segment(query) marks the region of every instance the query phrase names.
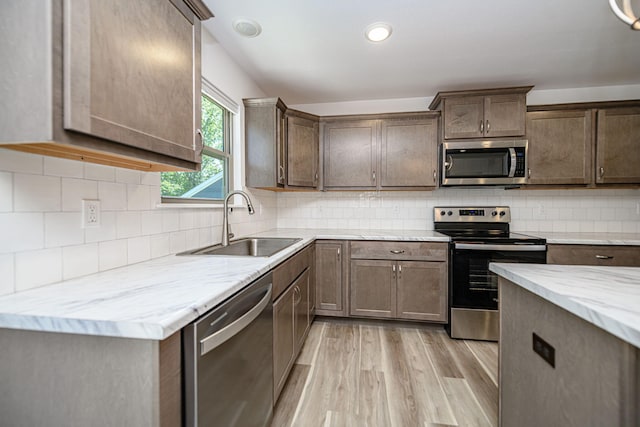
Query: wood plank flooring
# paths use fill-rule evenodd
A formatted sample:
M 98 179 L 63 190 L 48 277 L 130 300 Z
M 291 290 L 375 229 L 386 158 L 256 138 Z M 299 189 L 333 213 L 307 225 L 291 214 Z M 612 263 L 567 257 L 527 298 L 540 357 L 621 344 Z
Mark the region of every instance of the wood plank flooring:
M 306 342 L 275 408 L 272 427 L 299 426 L 309 427 L 352 426 L 389 427 L 482 426 L 498 426 L 498 390 L 497 381 L 498 347 L 496 343 L 473 341 L 451 340 L 441 326 L 342 319 L 321 318 L 313 323 Z

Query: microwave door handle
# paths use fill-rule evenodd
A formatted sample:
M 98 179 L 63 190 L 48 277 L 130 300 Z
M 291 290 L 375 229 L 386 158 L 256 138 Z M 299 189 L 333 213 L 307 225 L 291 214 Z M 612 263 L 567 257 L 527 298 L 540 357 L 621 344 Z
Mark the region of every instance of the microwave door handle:
M 451 155 L 446 155 L 445 160 L 445 167 L 446 171 L 448 171 L 452 168 L 453 164 L 453 159 Z
M 514 148 L 508 148 L 510 156 L 510 165 L 508 177 L 512 178 L 515 176 L 516 164 L 516 152 Z

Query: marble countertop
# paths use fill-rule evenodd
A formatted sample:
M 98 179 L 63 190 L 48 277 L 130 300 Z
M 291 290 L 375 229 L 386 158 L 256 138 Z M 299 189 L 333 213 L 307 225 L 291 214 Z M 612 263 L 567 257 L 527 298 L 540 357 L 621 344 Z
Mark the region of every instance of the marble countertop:
M 18 329 L 159 340 L 165 339 L 285 260 L 293 254 L 317 239 L 382 240 L 400 240 L 449 242 L 448 237 L 432 231 L 409 231 L 381 230 L 377 231 L 280 229 L 255 234 L 264 237 L 301 237 L 301 241 L 268 258 L 221 256 L 169 256 L 13 294 L 0 297 L 0 327 Z
M 577 266 L 526 264 L 513 264 L 491 263 L 490 270 L 522 287 L 621 339 L 640 348 L 640 268 L 625 267 Z
M 549 244 L 567 244 L 590 245 L 640 245 L 640 233 L 606 233 L 602 232 L 598 233 L 590 232 L 532 232 L 513 230 L 515 232 L 545 238 Z

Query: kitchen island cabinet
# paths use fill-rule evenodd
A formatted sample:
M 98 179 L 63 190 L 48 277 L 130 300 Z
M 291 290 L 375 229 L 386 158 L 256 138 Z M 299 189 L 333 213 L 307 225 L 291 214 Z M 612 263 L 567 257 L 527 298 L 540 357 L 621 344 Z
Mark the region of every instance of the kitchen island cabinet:
M 594 425 L 637 426 L 640 421 L 640 389 L 640 309 L 640 290 L 637 286 L 640 276 L 639 268 L 509 264 L 491 264 L 491 270 L 499 275 L 500 303 L 500 364 L 499 368 L 500 412 L 500 425 L 505 427 L 515 425 L 527 427 L 546 425 L 583 426 Z
M 575 265 L 586 265 L 617 266 L 640 267 L 640 246 L 624 245 L 626 246 L 612 245 L 586 245 L 564 244 L 549 244 L 547 248 L 547 264 Z
M 201 118 L 200 20 L 213 16 L 199 0 L 177 0 L 122 2 L 115 0 L 88 0 L 68 1 L 56 0 L 47 3 L 47 7 L 36 3 L 10 1 L 3 5 L 0 35 L 3 40 L 12 40 L 1 48 L 2 57 L 12 58 L 0 71 L 0 96 L 3 100 L 0 110 L 0 143 L 4 148 L 147 171 L 199 169 L 202 141 L 199 131 Z M 25 37 L 25 22 L 30 24 L 30 37 Z

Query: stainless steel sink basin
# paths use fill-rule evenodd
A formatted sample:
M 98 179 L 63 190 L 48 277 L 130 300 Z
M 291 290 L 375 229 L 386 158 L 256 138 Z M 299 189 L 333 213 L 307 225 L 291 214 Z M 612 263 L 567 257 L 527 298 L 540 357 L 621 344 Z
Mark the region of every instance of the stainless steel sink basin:
M 197 249 L 180 253 L 177 255 L 213 255 L 236 256 L 267 257 L 271 256 L 293 244 L 301 240 L 301 238 L 244 238 L 229 242 L 229 246 L 223 246 L 220 244 Z

